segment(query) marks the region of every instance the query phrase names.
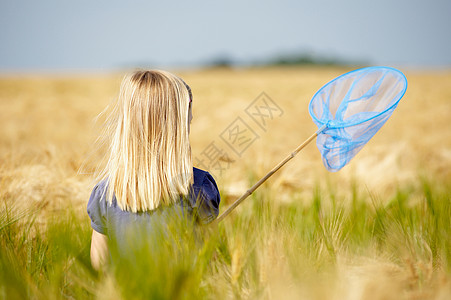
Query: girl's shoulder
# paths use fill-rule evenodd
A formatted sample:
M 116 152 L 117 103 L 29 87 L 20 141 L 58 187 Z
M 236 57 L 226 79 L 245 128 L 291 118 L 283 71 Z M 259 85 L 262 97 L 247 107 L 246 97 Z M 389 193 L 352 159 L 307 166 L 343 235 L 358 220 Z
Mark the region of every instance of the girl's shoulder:
M 218 190 L 217 185 L 213 177 L 209 172 L 193 167 L 193 187 L 196 188 L 204 189 L 210 187 L 216 189 L 214 190 Z
M 209 172 L 193 167 L 193 173 L 194 185 L 201 185 L 206 178 L 210 177 L 212 178 L 211 174 Z
M 106 190 L 107 180 L 102 180 L 96 184 L 91 193 L 87 206 L 87 212 L 91 219 L 91 224 L 93 229 L 102 234 L 106 234 L 106 218 L 107 210 L 106 195 Z
M 194 179 L 193 188 L 193 194 L 191 198 L 191 203 L 192 207 L 200 222 L 205 224 L 210 222 L 216 218 L 219 212 L 220 195 L 219 190 L 216 183 L 214 179 L 210 173 L 201 169 L 193 168 L 193 175 Z

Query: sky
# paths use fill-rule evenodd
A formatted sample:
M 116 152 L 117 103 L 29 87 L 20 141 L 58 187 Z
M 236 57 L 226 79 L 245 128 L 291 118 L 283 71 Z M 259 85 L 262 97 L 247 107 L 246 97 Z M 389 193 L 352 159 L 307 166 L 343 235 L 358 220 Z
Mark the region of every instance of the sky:
M 106 71 L 132 67 L 195 67 L 217 59 L 226 58 L 241 64 L 263 61 L 283 54 L 308 53 L 319 56 L 337 58 L 349 61 L 364 61 L 369 64 L 423 68 L 451 68 L 451 0 L 340 0 L 298 0 L 259 1 L 253 0 L 208 1 L 204 0 L 178 1 L 106 0 L 0 0 L 0 72 L 73 71 Z

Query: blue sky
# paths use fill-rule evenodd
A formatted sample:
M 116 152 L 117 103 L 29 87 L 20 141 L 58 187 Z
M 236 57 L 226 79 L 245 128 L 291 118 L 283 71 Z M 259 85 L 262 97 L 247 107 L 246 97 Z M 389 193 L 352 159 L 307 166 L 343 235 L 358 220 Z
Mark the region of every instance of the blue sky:
M 366 61 L 372 64 L 411 67 L 442 68 L 451 66 L 451 0 L 388 0 L 368 1 L 364 0 L 268 1 L 243 1 L 233 0 L 221 2 L 196 0 L 183 2 L 179 1 L 57 0 L 0 0 L 0 71 L 62 71 L 80 70 L 105 71 L 134 66 L 183 67 L 195 66 L 216 58 L 226 57 L 242 63 L 265 60 L 283 53 L 300 53 L 305 52 L 353 61 Z

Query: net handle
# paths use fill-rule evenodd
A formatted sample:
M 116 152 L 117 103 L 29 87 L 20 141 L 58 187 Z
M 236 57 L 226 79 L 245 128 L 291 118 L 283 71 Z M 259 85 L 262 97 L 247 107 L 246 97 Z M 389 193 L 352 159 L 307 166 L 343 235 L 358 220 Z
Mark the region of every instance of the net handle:
M 249 196 L 262 184 L 270 177 L 275 173 L 289 161 L 294 157 L 305 147 L 321 133 L 327 126 L 323 125 L 319 129 L 300 145 L 289 155 L 269 172 L 249 189 L 238 199 L 227 208 L 227 210 L 222 213 L 212 224 L 217 224 L 220 222 L 228 215 L 242 202 Z

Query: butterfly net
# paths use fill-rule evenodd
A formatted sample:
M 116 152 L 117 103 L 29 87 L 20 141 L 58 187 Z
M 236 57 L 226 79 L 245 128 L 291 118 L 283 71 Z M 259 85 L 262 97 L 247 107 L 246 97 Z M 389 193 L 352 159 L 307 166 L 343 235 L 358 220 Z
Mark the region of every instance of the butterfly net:
M 404 75 L 396 69 L 385 67 L 369 67 L 350 72 L 340 76 L 325 85 L 315 94 L 310 103 L 309 110 L 311 116 L 318 127 L 317 147 L 321 153 L 324 165 L 330 171 L 338 171 L 348 163 L 374 135 L 390 117 L 407 88 L 407 81 Z

